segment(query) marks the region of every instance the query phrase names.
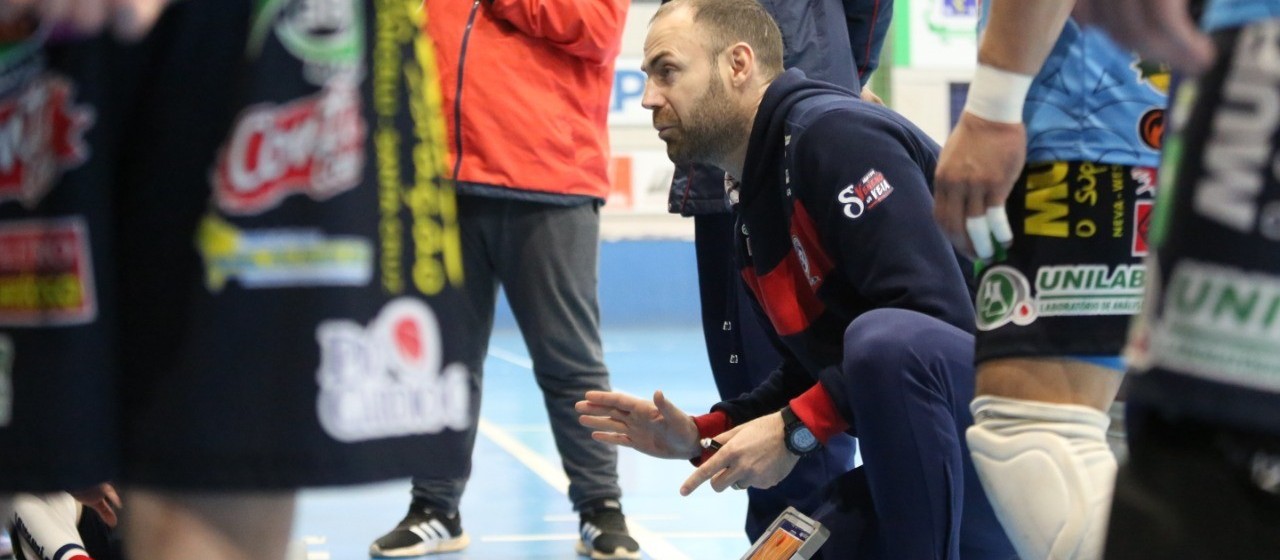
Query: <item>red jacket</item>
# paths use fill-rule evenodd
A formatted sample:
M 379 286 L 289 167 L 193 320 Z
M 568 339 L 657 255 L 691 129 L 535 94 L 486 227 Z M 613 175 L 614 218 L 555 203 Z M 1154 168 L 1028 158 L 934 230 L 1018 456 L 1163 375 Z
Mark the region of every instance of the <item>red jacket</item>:
M 605 199 L 609 191 L 608 164 L 610 155 L 607 120 L 615 59 L 619 52 L 628 0 L 426 0 L 427 31 L 436 44 L 450 152 L 458 183 L 473 183 L 546 193 L 583 195 Z

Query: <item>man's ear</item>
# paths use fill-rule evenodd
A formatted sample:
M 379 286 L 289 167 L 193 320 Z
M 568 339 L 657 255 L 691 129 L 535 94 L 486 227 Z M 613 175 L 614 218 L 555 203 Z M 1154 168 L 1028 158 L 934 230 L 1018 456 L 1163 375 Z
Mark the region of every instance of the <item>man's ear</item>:
M 739 42 L 729 47 L 727 52 L 728 60 L 728 66 L 731 72 L 730 81 L 733 86 L 740 87 L 744 85 L 754 77 L 758 70 L 755 66 L 754 50 L 746 42 Z

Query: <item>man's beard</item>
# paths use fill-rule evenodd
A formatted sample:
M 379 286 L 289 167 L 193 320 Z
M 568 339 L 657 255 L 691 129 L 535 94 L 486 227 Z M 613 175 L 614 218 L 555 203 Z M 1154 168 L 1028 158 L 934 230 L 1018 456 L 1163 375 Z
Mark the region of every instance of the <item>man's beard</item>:
M 677 166 L 693 163 L 720 164 L 733 149 L 750 134 L 750 123 L 737 111 L 728 97 L 726 88 L 713 67 L 707 90 L 693 105 L 687 118 L 681 119 L 677 136 L 667 143 L 667 155 Z

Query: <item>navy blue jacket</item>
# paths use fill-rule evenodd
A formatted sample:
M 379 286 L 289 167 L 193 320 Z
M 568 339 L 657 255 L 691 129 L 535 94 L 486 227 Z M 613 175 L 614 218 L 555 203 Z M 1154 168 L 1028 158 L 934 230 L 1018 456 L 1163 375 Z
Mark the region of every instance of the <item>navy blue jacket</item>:
M 760 0 L 763 6 L 779 25 L 784 43 L 784 67 L 801 69 L 810 78 L 834 84 L 858 92 L 878 66 L 880 50 L 888 30 L 892 14 L 892 0 Z M 669 193 L 668 211 L 686 216 L 731 212 L 723 190 L 723 171 L 709 165 L 691 164 L 677 168 Z
M 921 312 L 972 333 L 975 324 L 970 292 L 960 259 L 933 220 L 932 185 L 939 147 L 914 125 L 890 109 L 862 101 L 848 90 L 806 78 L 802 72 L 789 69 L 768 87 L 753 123 L 742 180 L 734 249 L 745 281 L 780 340 L 785 363 L 766 382 L 745 396 L 716 405 L 738 423 L 779 409 L 813 385 L 821 370 L 841 366 L 844 330 L 858 315 L 876 308 L 898 308 Z

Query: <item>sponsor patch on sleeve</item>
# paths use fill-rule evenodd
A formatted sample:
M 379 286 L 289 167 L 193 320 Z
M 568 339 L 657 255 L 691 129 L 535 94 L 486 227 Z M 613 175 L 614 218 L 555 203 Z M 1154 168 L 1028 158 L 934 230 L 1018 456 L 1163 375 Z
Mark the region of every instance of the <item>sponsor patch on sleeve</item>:
M 27 208 L 35 207 L 50 190 L 63 172 L 76 168 L 89 158 L 89 150 L 84 141 L 84 135 L 95 119 L 93 108 L 74 104 L 75 88 L 71 82 L 60 76 L 48 74 L 39 77 L 12 95 L 0 100 L 0 202 L 17 201 Z
M 882 202 L 893 192 L 893 188 L 881 172 L 872 168 L 856 183 L 846 186 L 837 196 L 838 202 L 843 205 L 843 214 L 850 219 L 857 219 Z
M 80 216 L 66 218 L 12 221 L 0 224 L 0 326 L 57 326 L 90 323 L 96 316 L 96 303 L 87 227 Z

